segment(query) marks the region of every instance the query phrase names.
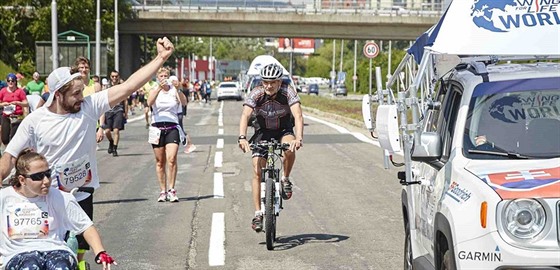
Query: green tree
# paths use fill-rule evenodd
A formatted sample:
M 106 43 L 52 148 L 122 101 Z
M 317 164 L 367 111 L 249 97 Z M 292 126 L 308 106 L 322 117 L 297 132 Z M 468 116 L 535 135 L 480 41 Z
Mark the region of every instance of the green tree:
M 2 48 L 0 57 L 8 64 L 16 68 L 23 73 L 29 75 L 33 72 L 35 64 L 35 41 L 51 41 L 51 6 L 52 0 L 6 0 L 0 16 L 2 28 L 0 32 L 0 41 Z M 71 30 L 80 32 L 90 36 L 90 40 L 95 40 L 96 1 L 57 0 L 57 24 L 59 33 Z M 101 5 L 101 34 L 103 41 L 114 36 L 114 0 L 102 0 Z M 118 13 L 120 20 L 131 18 L 133 14 L 130 4 L 125 1 L 119 1 Z M 19 56 L 16 52 L 21 52 Z

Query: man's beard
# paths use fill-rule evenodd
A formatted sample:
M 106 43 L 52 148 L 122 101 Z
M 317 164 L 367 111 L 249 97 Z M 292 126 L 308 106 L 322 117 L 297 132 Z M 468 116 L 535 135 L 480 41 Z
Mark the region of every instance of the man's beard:
M 61 106 L 63 110 L 64 110 L 70 113 L 76 113 L 80 111 L 81 110 L 81 106 L 74 106 L 65 102 L 66 101 L 62 100 Z M 73 104 L 75 105 L 77 104 L 81 105 L 81 102 L 77 102 Z

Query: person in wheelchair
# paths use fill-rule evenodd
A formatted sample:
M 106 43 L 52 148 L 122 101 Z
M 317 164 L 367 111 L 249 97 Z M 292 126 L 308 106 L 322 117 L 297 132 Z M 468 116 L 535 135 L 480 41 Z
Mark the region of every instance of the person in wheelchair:
M 66 244 L 64 240 L 67 231 L 71 231 L 77 234 L 82 233 L 85 239 L 97 255 L 95 261 L 99 264 L 103 264 L 103 269 L 110 269 L 110 264 L 117 264 L 106 252 L 99 234 L 92 221 L 80 206 L 73 195 L 51 186 L 51 173 L 48 162 L 44 156 L 35 152 L 29 148 L 25 148 L 16 158 L 15 174 L 10 181 L 10 187 L 0 190 L 0 208 L 3 217 L 0 221 L 0 226 L 3 232 L 0 241 L 0 253 L 6 269 L 77 269 L 78 263 L 76 255 Z

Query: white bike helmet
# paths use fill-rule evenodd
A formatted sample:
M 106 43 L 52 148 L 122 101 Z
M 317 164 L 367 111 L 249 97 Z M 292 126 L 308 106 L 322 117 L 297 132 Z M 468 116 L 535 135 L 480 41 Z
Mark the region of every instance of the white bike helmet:
M 260 72 L 261 77 L 263 81 L 271 81 L 278 80 L 282 77 L 283 73 L 283 69 L 280 65 L 273 63 L 274 64 L 269 64 L 263 67 Z

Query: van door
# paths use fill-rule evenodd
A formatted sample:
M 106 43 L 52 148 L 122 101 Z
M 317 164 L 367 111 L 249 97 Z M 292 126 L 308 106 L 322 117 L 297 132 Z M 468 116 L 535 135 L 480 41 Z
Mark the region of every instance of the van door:
M 429 252 L 428 259 L 433 263 L 434 257 L 435 217 L 438 210 L 438 206 L 445 186 L 449 186 L 449 181 L 446 181 L 444 172 L 446 166 L 450 166 L 449 162 L 449 158 L 457 115 L 460 105 L 462 94 L 462 88 L 457 84 L 448 83 L 442 84 L 436 96 L 436 101 L 441 105 L 429 111 L 427 117 L 424 130 L 428 132 L 435 132 L 439 133 L 442 139 L 442 154 L 438 161 L 429 164 L 423 163 L 418 166 L 419 172 L 419 180 L 427 182 L 420 186 L 419 199 L 419 203 L 417 209 L 420 222 L 419 226 L 422 244 L 425 250 Z

